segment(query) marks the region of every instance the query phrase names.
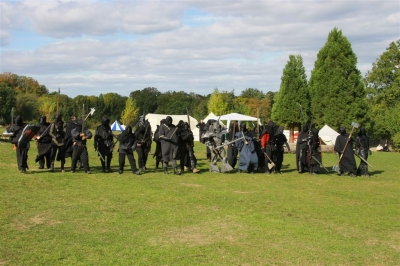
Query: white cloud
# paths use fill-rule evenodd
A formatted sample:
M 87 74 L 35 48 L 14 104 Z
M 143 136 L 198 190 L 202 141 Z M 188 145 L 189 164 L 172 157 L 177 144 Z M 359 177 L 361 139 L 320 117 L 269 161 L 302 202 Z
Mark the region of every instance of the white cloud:
M 283 69 L 290 53 L 303 55 L 304 65 L 309 76 L 319 51 L 326 41 L 329 32 L 337 26 L 349 40 L 358 58 L 360 70 L 365 73 L 380 54 L 400 36 L 400 5 L 398 1 L 229 1 L 163 1 L 159 0 L 139 1 L 56 1 L 28 0 L 23 2 L 1 3 L 2 13 L 0 33 L 3 49 L 0 56 L 2 72 L 9 72 L 33 77 L 50 89 L 65 88 L 72 97 L 78 94 L 97 94 L 112 91 L 127 95 L 134 90 L 139 90 L 149 86 L 156 87 L 161 91 L 171 90 L 193 92 L 204 95 L 212 92 L 215 87 L 230 91 L 234 89 L 237 94 L 245 88 L 257 88 L 266 92 L 278 90 Z M 21 29 L 32 30 L 39 36 L 49 36 L 51 41 L 37 48 L 23 51 L 13 47 L 15 38 L 21 38 L 15 33 Z M 16 14 L 22 14 L 27 18 L 18 21 L 14 24 L 10 22 Z

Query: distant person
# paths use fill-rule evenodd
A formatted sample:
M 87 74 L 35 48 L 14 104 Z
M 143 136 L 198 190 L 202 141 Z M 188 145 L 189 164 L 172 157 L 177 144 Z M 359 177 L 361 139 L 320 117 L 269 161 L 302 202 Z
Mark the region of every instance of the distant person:
M 239 155 L 238 170 L 239 172 L 246 171 L 253 174 L 258 171 L 258 157 L 253 140 L 253 138 L 247 130 L 245 121 L 240 126 L 240 132 L 236 132 L 236 138 L 244 137 L 244 139 L 239 141 L 235 142 L 236 147 L 239 152 L 240 156 Z
M 171 116 L 167 116 L 165 119 L 165 123 L 160 126 L 159 135 L 161 142 L 161 147 L 163 158 L 162 157 L 164 173 L 168 175 L 168 163 L 171 162 L 175 175 L 179 175 L 182 173 L 178 171 L 177 159 L 179 158 L 179 138 L 178 133 L 179 127 L 184 123 L 181 119 L 177 126 L 172 124 L 173 120 Z
M 238 155 L 239 153 L 235 143 L 232 143 L 228 145 L 227 150 L 227 156 L 228 164 L 233 168 L 235 168 L 238 160 Z M 230 124 L 228 133 L 226 135 L 226 139 L 225 141 L 231 142 L 235 140 L 236 138 L 236 133 L 239 132 L 238 122 L 234 122 Z
M 281 170 L 283 162 L 284 156 L 284 144 L 289 152 L 290 151 L 290 147 L 287 141 L 287 139 L 283 132 L 284 132 L 284 130 L 283 126 L 279 126 L 277 134 L 273 137 L 273 141 L 275 145 L 275 173 L 277 173 L 282 174 Z
M 119 174 L 122 174 L 124 170 L 125 162 L 125 157 L 127 157 L 130 164 L 132 173 L 136 175 L 140 175 L 140 173 L 137 168 L 136 166 L 136 162 L 134 156 L 134 152 L 136 145 L 136 138 L 134 134 L 132 132 L 132 127 L 128 125 L 122 133 L 117 136 L 117 139 L 120 143 L 118 151 L 119 153 Z
M 51 162 L 50 172 L 54 172 L 54 161 L 56 160 L 61 162 L 61 171 L 64 172 L 65 158 L 65 140 L 64 123 L 62 120 L 62 115 L 58 114 L 55 119 L 54 123 L 52 123 L 50 130 L 50 135 L 52 138 L 51 157 L 50 155 Z
M 364 162 L 368 160 L 368 155 L 372 155 L 369 142 L 370 142 L 370 138 L 368 135 L 364 126 L 361 126 L 357 137 L 356 138 L 355 149 L 356 147 L 356 153 L 359 157 L 363 158 L 365 161 L 360 159 L 360 164 L 357 170 L 357 176 L 361 176 L 363 173 L 366 177 L 370 177 L 368 169 L 368 163 Z
M 354 150 L 353 145 L 354 141 L 346 132 L 346 128 L 344 127 L 340 127 L 339 131 L 339 135 L 337 137 L 335 142 L 334 149 L 339 155 L 339 159 L 341 157 L 339 165 L 340 171 L 340 175 L 343 176 L 347 173 L 349 175 L 353 177 L 355 177 L 356 169 L 357 168 L 356 163 L 354 156 Z
M 9 132 L 13 132 L 14 134 L 10 138 L 10 142 L 15 145 L 14 146 L 14 150 L 16 150 L 17 163 L 18 169 L 21 173 L 25 173 L 27 168 L 28 170 L 29 168 L 27 163 L 29 147 L 30 145 L 28 141 L 28 144 L 22 147 L 18 147 L 18 140 L 19 140 L 26 125 L 25 123 L 24 125 L 22 118 L 18 115 L 15 119 L 15 124 L 7 128 L 8 133 Z
M 73 139 L 73 149 L 72 153 L 71 172 L 73 173 L 75 172 L 78 160 L 80 160 L 81 163 L 84 169 L 85 173 L 90 174 L 92 174 L 91 173 L 89 165 L 89 158 L 86 143 L 87 145 L 87 139 L 91 139 L 93 135 L 92 134 L 88 129 L 83 129 L 82 125 L 83 121 L 79 121 L 76 126 L 71 132 L 71 135 Z
M 204 141 L 202 141 L 201 135 L 206 132 L 205 125 L 204 121 L 202 120 L 201 119 L 200 123 L 197 124 L 196 127 L 199 128 L 199 141 L 203 143 L 204 145 Z
M 96 129 L 94 137 L 94 148 L 97 152 L 100 159 L 101 164 L 103 173 L 108 172 L 112 172 L 111 166 L 111 162 L 113 155 L 114 144 L 113 139 L 113 134 L 110 125 L 110 121 L 108 117 L 104 116 L 103 115 L 101 123 Z
M 200 171 L 196 168 L 197 162 L 197 160 L 194 154 L 194 149 L 193 151 L 194 144 L 194 140 L 193 133 L 190 128 L 188 123 L 184 122 L 181 130 L 179 135 L 180 139 L 180 146 L 179 144 L 180 150 L 180 162 L 181 172 L 183 172 L 186 165 L 190 172 L 191 170 L 193 173 L 197 173 Z
M 46 115 L 42 115 L 39 120 L 40 128 L 35 138 L 37 143 L 38 154 L 35 160 L 35 162 L 39 162 L 39 169 L 43 169 L 46 163 L 47 170 L 51 168 L 51 154 L 52 142 L 52 138 L 50 134 L 50 130 L 51 124 L 46 121 Z

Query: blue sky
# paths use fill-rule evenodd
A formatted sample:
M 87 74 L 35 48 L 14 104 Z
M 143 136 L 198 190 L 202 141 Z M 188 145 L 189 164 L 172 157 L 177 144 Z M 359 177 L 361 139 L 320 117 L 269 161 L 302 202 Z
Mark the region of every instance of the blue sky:
M 131 1 L 67 0 L 42 0 L 8 1 L 1 0 L 0 5 L 0 71 L 32 77 L 52 91 L 58 90 L 72 97 L 79 95 L 97 95 L 101 93 L 116 92 L 125 96 L 135 90 L 140 90 L 146 87 L 155 87 L 160 91 L 184 91 L 205 95 L 211 93 L 216 88 L 226 91 L 234 91 L 237 96 L 245 88 L 256 88 L 265 92 L 278 91 L 283 70 L 291 54 L 301 54 L 309 78 L 318 52 L 325 43 L 329 32 L 335 27 L 339 28 L 349 40 L 358 58 L 358 67 L 363 75 L 372 68 L 372 64 L 386 49 L 390 43 L 400 38 L 400 0 L 374 1 L 353 0 L 347 1 L 292 0 L 279 1 L 261 0 L 235 1 L 184 0 L 178 1 L 152 0 Z

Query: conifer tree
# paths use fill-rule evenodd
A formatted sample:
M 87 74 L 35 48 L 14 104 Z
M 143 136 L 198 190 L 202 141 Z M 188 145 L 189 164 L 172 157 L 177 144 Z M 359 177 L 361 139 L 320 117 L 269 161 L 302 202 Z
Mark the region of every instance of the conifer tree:
M 275 123 L 284 125 L 290 129 L 290 133 L 289 142 L 293 142 L 293 133 L 296 125 L 300 130 L 300 125 L 307 120 L 308 120 L 307 115 L 310 105 L 307 83 L 307 79 L 301 55 L 293 56 L 295 55 L 289 55 L 289 60 L 284 68 L 279 92 L 275 103 L 272 108 L 272 118 Z M 304 117 L 302 117 L 301 110 L 303 111 Z
M 343 35 L 341 30 L 334 28 L 329 34 L 327 41 L 318 54 L 311 75 L 309 83 L 309 89 L 311 100 L 311 111 L 314 123 L 321 128 L 325 123 L 337 130 L 341 125 L 351 128 L 351 123 L 355 122 L 368 127 L 368 108 L 365 91 L 360 71 L 356 68 L 357 58 L 347 38 Z

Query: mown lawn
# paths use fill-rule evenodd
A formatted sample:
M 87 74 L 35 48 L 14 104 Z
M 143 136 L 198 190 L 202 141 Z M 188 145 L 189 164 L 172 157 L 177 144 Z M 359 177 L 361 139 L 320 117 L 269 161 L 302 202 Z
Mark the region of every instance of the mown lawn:
M 120 176 L 117 171 L 118 157 L 116 153 L 113 162 L 114 173 L 100 173 L 100 161 L 93 151 L 93 142 L 89 143 L 92 174 L 61 172 L 50 173 L 46 170 L 39 170 L 34 161 L 37 152 L 34 146 L 29 152 L 30 170 L 25 174 L 18 173 L 15 154 L 10 143 L 2 142 L 0 146 L 0 265 L 400 265 L 400 178 L 399 154 L 374 152 L 369 161 L 374 166 L 371 178 L 341 177 L 332 172 L 314 176 L 296 173 L 293 153 L 285 155 L 283 174 L 267 175 L 260 172 L 253 175 L 245 173 L 215 174 L 209 172 L 203 144 L 196 143 L 196 153 L 201 171 L 197 174 L 187 173 L 177 176 L 154 169 L 154 162 L 150 155 L 147 172 L 139 176 L 132 175 L 128 169 Z M 323 163 L 330 170 L 337 161 L 335 154 L 324 154 Z

